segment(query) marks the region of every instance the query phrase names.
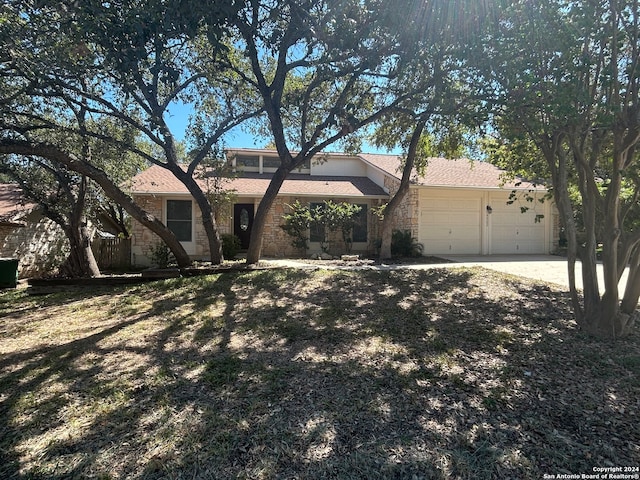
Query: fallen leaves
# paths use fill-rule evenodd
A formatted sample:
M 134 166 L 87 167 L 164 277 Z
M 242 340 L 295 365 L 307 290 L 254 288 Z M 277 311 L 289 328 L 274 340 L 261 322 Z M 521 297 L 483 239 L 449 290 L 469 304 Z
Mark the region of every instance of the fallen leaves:
M 123 478 L 537 478 L 548 472 L 589 472 L 594 465 L 637 465 L 640 461 L 640 436 L 636 420 L 640 411 L 640 345 L 638 333 L 617 342 L 599 342 L 581 333 L 573 323 L 567 295 L 550 287 L 479 269 L 422 271 L 273 271 L 239 272 L 132 287 L 41 297 L 36 309 L 30 297 L 0 293 L 0 308 L 8 314 L 0 323 L 3 357 L 0 361 L 0 447 L 9 454 L 0 469 L 0 477 L 36 476 Z M 1 303 L 9 295 L 13 310 Z

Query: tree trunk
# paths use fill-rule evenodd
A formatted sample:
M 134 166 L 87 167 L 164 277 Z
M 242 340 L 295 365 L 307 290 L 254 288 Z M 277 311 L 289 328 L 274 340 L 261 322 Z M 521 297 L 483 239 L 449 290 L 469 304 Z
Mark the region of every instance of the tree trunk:
M 619 177 L 614 174 L 603 209 L 605 213 L 603 246 L 604 294 L 600 295 L 597 276 L 597 236 L 596 212 L 600 198 L 590 183 L 591 168 L 587 162 L 574 151 L 572 156 L 579 174 L 579 184 L 582 203 L 583 219 L 586 232 L 586 242 L 584 246 L 578 245 L 572 205 L 567 192 L 567 178 L 566 174 L 567 158 L 558 146 L 553 154 L 559 163 L 551 162 L 551 150 L 547 149 L 545 155 L 554 174 L 554 192 L 556 201 L 567 236 L 570 292 L 576 320 L 581 329 L 591 335 L 601 338 L 619 338 L 630 333 L 638 316 L 635 310 L 640 289 L 632 283 L 640 278 L 631 277 L 622 304 L 619 300 L 618 285 L 620 271 L 618 264 L 621 230 L 618 220 L 619 210 Z M 576 255 L 581 259 L 583 286 L 582 299 L 578 292 L 575 283 L 575 265 Z
M 169 169 L 187 188 L 198 205 L 201 212 L 203 228 L 207 237 L 210 254 L 210 259 L 212 263 L 219 264 L 223 262 L 222 244 L 212 211 L 211 204 L 207 197 L 191 174 L 182 170 L 177 164 L 169 163 Z
M 623 337 L 629 334 L 633 329 L 635 324 L 640 316 L 640 312 L 624 313 L 618 307 L 611 312 L 609 309 L 601 308 L 584 317 L 584 321 L 579 325 L 585 332 L 595 337 L 605 339 L 615 339 Z
M 94 277 L 100 276 L 100 272 L 91 247 L 91 235 L 87 226 L 87 222 L 84 214 L 87 186 L 87 177 L 82 175 L 78 186 L 77 193 L 73 201 L 68 219 L 68 224 L 64 224 L 63 218 L 59 218 L 58 223 L 62 228 L 66 235 L 70 245 L 70 252 L 67 259 L 60 268 L 62 274 L 73 278 Z
M 421 120 L 417 124 L 412 135 L 407 155 L 399 188 L 385 208 L 381 230 L 381 236 L 380 259 L 388 259 L 392 257 L 391 250 L 393 223 L 392 221 L 393 215 L 406 196 L 409 191 L 411 174 L 414 167 L 417 154 L 417 147 L 421 136 L 425 127 L 425 121 Z
M 392 234 L 393 227 L 392 222 L 392 213 L 395 209 L 390 200 L 385 209 L 381 227 L 381 240 L 379 257 L 382 260 L 391 258 L 392 254 L 391 252 Z M 397 192 L 394 198 L 401 192 Z
M 27 142 L 4 139 L 0 142 L 0 153 L 11 153 L 21 155 L 31 155 L 40 156 L 63 165 L 71 170 L 87 176 L 100 185 L 107 196 L 120 205 L 134 218 L 161 238 L 174 255 L 179 267 L 184 268 L 190 265 L 191 261 L 188 255 L 173 233 L 158 219 L 138 206 L 133 200 L 111 181 L 105 172 L 87 163 L 82 161 L 52 145 L 46 144 L 32 144 Z
M 251 232 L 251 236 L 246 259 L 246 264 L 254 264 L 258 262 L 261 256 L 262 240 L 268 214 L 289 171 L 281 166 L 274 174 L 272 179 L 266 191 L 257 208 Z
M 640 245 L 636 246 L 636 247 L 629 263 L 629 270 L 626 287 L 623 296 L 621 308 L 622 312 L 627 314 L 631 314 L 636 310 L 640 296 Z
M 85 224 L 81 225 L 70 225 L 65 227 L 64 230 L 70 244 L 70 252 L 68 257 L 60 268 L 61 273 L 65 276 L 74 278 L 95 277 L 100 276 L 100 271 L 91 248 L 91 240 L 89 230 Z

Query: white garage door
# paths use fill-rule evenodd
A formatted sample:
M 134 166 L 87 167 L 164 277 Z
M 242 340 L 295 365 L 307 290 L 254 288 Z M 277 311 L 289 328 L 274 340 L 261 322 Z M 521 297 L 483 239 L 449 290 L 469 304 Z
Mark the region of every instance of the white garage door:
M 472 197 L 453 196 L 449 197 L 435 197 L 424 195 L 420 199 L 420 218 L 419 241 L 424 245 L 424 254 L 481 254 L 481 200 L 480 196 Z
M 538 217 L 538 222 L 535 217 L 544 211 L 543 205 L 538 202 L 517 201 L 510 205 L 506 204 L 508 197 L 500 194 L 491 194 L 490 201 L 492 212 L 490 217 L 491 230 L 490 253 L 495 254 L 544 254 L 548 253 L 546 246 L 546 217 Z M 528 211 L 522 213 L 521 206 L 529 207 Z

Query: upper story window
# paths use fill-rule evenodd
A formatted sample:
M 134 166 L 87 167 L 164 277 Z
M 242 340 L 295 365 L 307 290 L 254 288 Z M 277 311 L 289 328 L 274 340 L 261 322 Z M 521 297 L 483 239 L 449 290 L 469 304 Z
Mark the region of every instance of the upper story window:
M 269 157 L 265 156 L 264 158 L 263 156 L 263 168 L 268 169 L 276 169 L 280 167 L 280 158 L 278 157 Z
M 267 173 L 273 173 L 280 167 L 281 163 L 280 158 L 274 153 L 272 152 L 266 155 L 250 154 L 237 154 L 234 160 L 237 171 Z M 310 173 L 310 168 L 311 162 L 308 160 L 301 166 L 293 171 L 297 173 Z
M 167 200 L 166 204 L 167 210 L 167 226 L 175 235 L 177 239 L 182 242 L 191 242 L 193 237 L 192 230 L 193 221 L 192 214 L 192 200 Z
M 256 155 L 238 155 L 236 158 L 236 167 L 244 170 L 251 171 L 257 171 L 259 168 L 259 163 L 260 157 Z

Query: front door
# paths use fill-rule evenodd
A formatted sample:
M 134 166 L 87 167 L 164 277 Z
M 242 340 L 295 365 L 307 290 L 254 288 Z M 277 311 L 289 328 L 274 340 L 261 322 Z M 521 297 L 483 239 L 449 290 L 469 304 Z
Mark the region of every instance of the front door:
M 254 204 L 234 204 L 234 234 L 240 238 L 241 248 L 246 250 L 249 246 L 251 230 L 254 217 Z

